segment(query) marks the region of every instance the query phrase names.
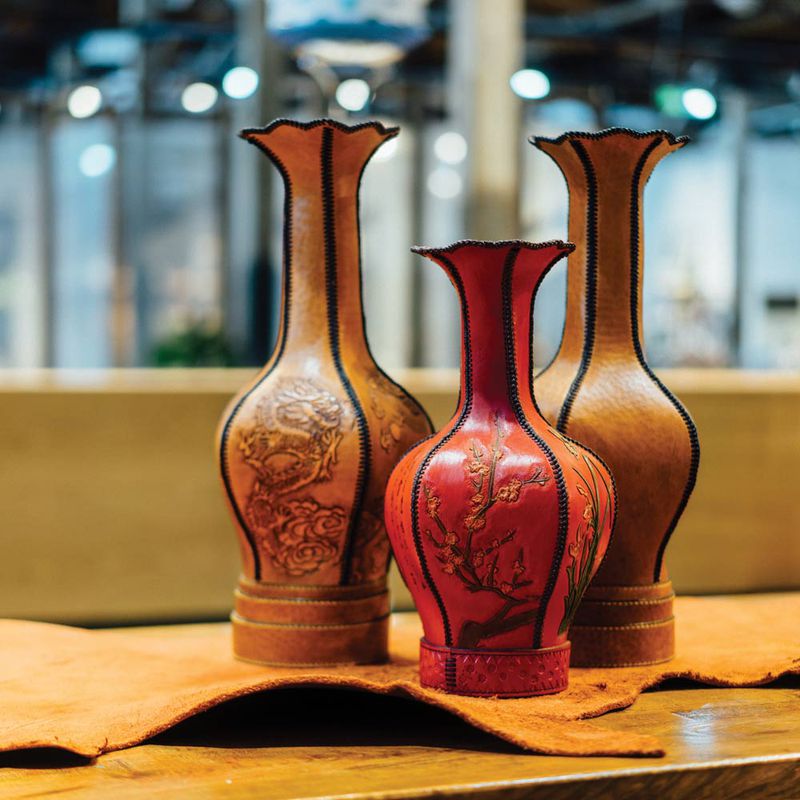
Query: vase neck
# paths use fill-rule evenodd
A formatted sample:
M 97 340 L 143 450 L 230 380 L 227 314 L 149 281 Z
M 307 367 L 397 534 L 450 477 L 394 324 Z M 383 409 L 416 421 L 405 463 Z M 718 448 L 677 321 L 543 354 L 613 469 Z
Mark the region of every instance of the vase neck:
M 552 158 L 564 174 L 569 190 L 569 240 L 576 242 L 576 250 L 569 260 L 567 283 L 567 311 L 559 355 L 577 361 L 602 353 L 628 355 L 641 353 L 641 326 L 643 243 L 642 199 L 645 185 L 657 163 L 666 155 L 685 144 L 686 139 L 677 139 L 664 132 L 640 134 L 618 129 L 598 134 L 568 134 L 555 140 L 534 139 L 533 143 Z
M 278 348 L 289 351 L 329 346 L 332 350 L 347 349 L 356 356 L 371 359 L 365 337 L 360 268 L 359 195 L 361 175 L 371 156 L 382 143 L 397 134 L 397 129 L 388 129 L 376 122 L 350 127 L 327 119 L 303 124 L 280 119 L 266 128 L 243 131 L 241 135 L 265 152 L 280 171 L 285 186 L 282 307 Z
M 462 349 L 460 394 L 458 416 L 468 415 L 475 421 L 497 417 L 512 418 L 528 413 L 532 351 L 531 302 L 537 287 L 551 266 L 572 248 L 562 242 L 550 242 L 536 245 L 513 241 L 509 242 L 464 242 L 442 249 L 415 248 L 415 252 L 426 256 L 444 268 L 458 292 L 462 310 Z

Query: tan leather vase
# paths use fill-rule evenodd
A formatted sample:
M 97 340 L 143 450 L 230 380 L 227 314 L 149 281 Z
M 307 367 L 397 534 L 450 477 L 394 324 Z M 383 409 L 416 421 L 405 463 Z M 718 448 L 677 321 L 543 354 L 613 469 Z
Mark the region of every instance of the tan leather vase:
M 235 655 L 251 662 L 287 664 L 371 663 L 386 659 L 389 605 L 386 581 L 390 552 L 383 520 L 383 498 L 388 475 L 405 451 L 433 429 L 422 408 L 378 367 L 372 356 L 365 335 L 361 289 L 358 200 L 361 173 L 375 150 L 399 131 L 371 122 L 351 127 L 325 119 L 305 124 L 280 119 L 265 128 L 242 131 L 242 137 L 264 151 L 280 171 L 285 184 L 284 254 L 281 323 L 276 349 L 266 366 L 232 402 L 222 418 L 217 437 L 222 482 L 239 536 L 243 566 L 232 616 Z
M 571 629 L 573 666 L 628 666 L 666 661 L 674 655 L 673 593 L 664 560 L 664 551 L 694 488 L 699 462 L 699 445 L 695 426 L 686 410 L 653 373 L 646 362 L 641 339 L 643 246 L 642 225 L 643 190 L 653 168 L 664 157 L 688 141 L 665 132 L 639 133 L 623 129 L 612 129 L 599 133 L 568 133 L 554 140 L 534 136 L 530 141 L 554 160 L 567 180 L 569 192 L 569 237 L 577 246 L 568 263 L 566 319 L 560 347 L 553 361 L 536 377 L 535 392 L 542 412 L 559 430 L 591 447 L 606 461 L 616 481 L 618 500 L 617 526 L 606 557 L 585 595 Z

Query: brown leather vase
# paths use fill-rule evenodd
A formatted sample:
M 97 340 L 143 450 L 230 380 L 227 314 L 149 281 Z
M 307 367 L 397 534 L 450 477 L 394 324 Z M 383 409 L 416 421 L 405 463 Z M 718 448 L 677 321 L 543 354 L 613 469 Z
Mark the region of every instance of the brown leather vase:
M 641 340 L 642 275 L 643 261 L 642 212 L 644 186 L 658 161 L 687 142 L 666 132 L 639 133 L 623 129 L 612 129 L 599 133 L 568 133 L 554 140 L 534 136 L 530 141 L 554 160 L 567 180 L 569 192 L 569 237 L 577 246 L 568 263 L 566 319 L 560 347 L 553 361 L 536 377 L 535 390 L 542 412 L 561 431 L 591 447 L 605 460 L 616 480 L 619 506 L 616 530 L 605 559 L 581 603 L 571 631 L 573 666 L 628 666 L 666 661 L 674 655 L 673 592 L 664 561 L 664 551 L 693 490 L 699 463 L 698 435 L 688 412 L 647 366 Z
M 232 615 L 234 652 L 241 659 L 261 663 L 294 664 L 369 663 L 386 659 L 389 606 L 386 582 L 390 548 L 383 520 L 383 496 L 390 471 L 410 445 L 431 432 L 431 423 L 419 405 L 375 364 L 365 336 L 361 289 L 358 196 L 361 172 L 376 149 L 399 131 L 371 122 L 351 127 L 326 119 L 305 124 L 281 119 L 264 128 L 246 130 L 240 135 L 264 151 L 279 169 L 285 184 L 284 258 L 281 324 L 275 351 L 262 371 L 228 406 L 218 430 L 220 469 L 226 496 L 239 534 L 243 566 Z

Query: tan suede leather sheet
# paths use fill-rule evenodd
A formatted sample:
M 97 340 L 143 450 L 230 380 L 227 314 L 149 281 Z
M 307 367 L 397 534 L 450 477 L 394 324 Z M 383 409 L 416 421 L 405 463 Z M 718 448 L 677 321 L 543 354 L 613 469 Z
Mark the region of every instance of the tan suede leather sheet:
M 608 729 L 592 718 L 631 705 L 640 692 L 675 676 L 717 686 L 755 686 L 789 673 L 800 673 L 800 593 L 733 597 L 679 598 L 676 604 L 678 657 L 666 664 L 632 668 L 571 670 L 569 690 L 555 696 L 508 700 L 459 697 L 421 688 L 417 679 L 419 622 L 415 614 L 395 614 L 391 630 L 391 661 L 385 665 L 329 668 L 265 668 L 236 661 L 231 654 L 230 627 L 224 624 L 151 629 L 92 631 L 49 624 L 11 620 L 0 621 L 0 751 L 45 746 L 62 748 L 89 757 L 135 745 L 184 719 L 232 698 L 278 688 L 313 686 L 341 687 L 405 697 L 447 710 L 468 723 L 533 752 L 564 755 L 663 755 L 662 747 L 654 736 Z M 310 712 L 307 724 L 315 724 Z

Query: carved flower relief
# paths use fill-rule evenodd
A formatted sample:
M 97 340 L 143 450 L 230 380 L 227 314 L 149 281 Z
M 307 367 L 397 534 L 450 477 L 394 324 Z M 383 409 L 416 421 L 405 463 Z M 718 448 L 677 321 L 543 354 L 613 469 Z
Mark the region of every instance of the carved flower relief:
M 363 510 L 353 553 L 351 576 L 353 583 L 365 583 L 376 580 L 384 575 L 389 557 L 389 541 L 385 528 L 380 510 L 382 503 L 382 497 L 373 510 Z
M 348 524 L 348 517 L 340 506 L 325 507 L 310 499 L 284 501 L 278 505 L 263 532 L 261 539 L 274 564 L 291 576 L 301 576 L 317 571 L 322 564 L 337 564 L 341 558 L 341 544 L 345 536 Z
M 257 476 L 245 504 L 245 519 L 273 565 L 292 577 L 316 572 L 323 564 L 339 563 L 348 524 L 348 515 L 341 506 L 323 506 L 309 495 L 297 496 L 301 490 L 331 479 L 344 429 L 352 428 L 353 420 L 340 401 L 332 394 L 311 380 L 302 377 L 278 380 L 275 391 L 259 400 L 255 412 L 255 425 L 239 434 L 238 448 L 245 462 Z
M 381 448 L 388 453 L 402 441 L 404 431 L 409 428 L 421 434 L 428 433 L 425 417 L 413 401 L 398 387 L 381 375 L 372 375 L 367 382 L 370 389 L 370 407 L 373 414 L 380 422 L 378 437 Z M 381 402 L 386 395 L 399 402 L 388 408 Z

